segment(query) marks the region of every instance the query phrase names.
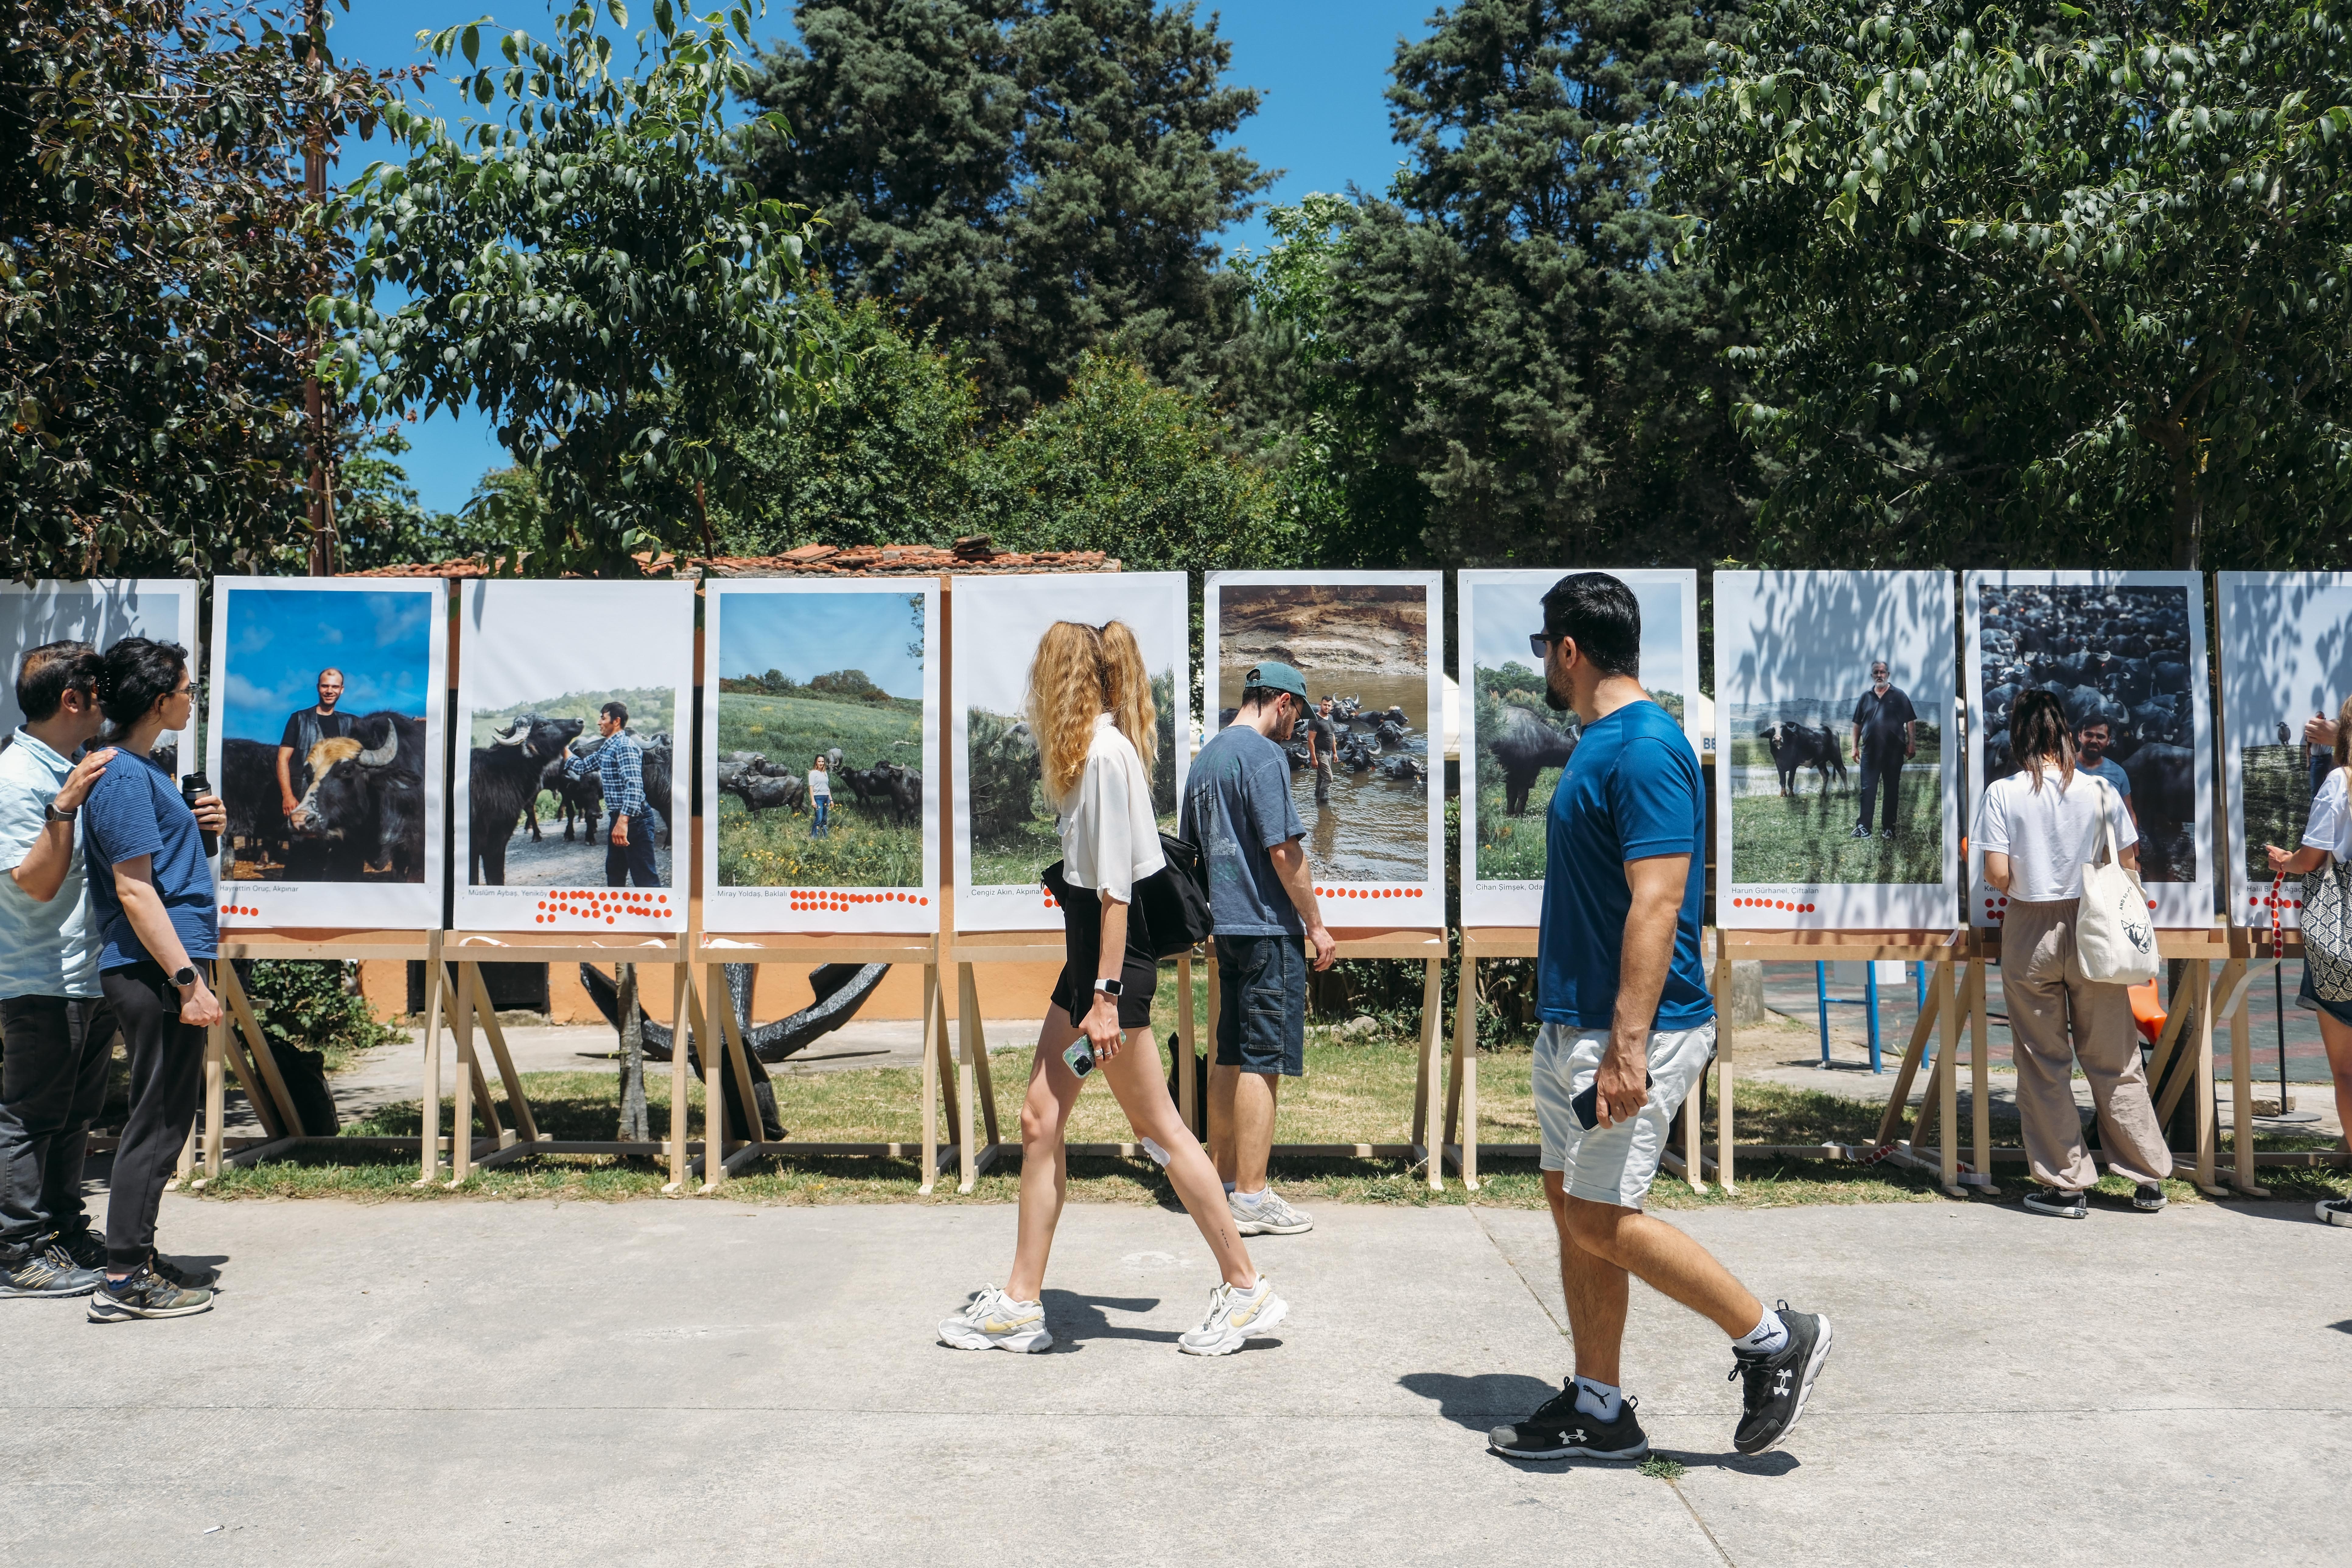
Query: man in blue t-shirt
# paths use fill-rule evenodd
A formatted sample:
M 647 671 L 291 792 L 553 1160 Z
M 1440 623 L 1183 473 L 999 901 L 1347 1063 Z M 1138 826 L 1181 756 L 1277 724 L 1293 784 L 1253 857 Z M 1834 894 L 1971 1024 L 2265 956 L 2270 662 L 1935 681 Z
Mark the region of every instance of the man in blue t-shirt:
M 1544 629 L 1529 641 L 1545 671 L 1549 705 L 1577 713 L 1582 738 L 1559 782 L 1549 813 L 1547 864 L 1538 947 L 1538 1036 L 1531 1066 L 1544 1184 L 1558 1234 L 1576 1370 L 1560 1393 L 1520 1423 L 1493 1430 L 1489 1447 L 1507 1458 L 1639 1459 L 1648 1442 L 1621 1386 L 1620 1358 L 1631 1275 L 1712 1321 L 1730 1337 L 1744 1401 L 1734 1446 L 1750 1455 L 1773 1447 L 1797 1422 L 1832 1339 L 1825 1317 L 1766 1308 L 1693 1239 L 1641 1211 L 1675 1116 L 1714 1055 L 1715 1015 L 1700 953 L 1706 807 L 1699 764 L 1681 728 L 1639 685 L 1640 614 L 1632 591 L 1606 573 L 1565 576 L 1543 596 Z
M 1209 1142 L 1239 1235 L 1294 1235 L 1311 1229 L 1312 1221 L 1271 1191 L 1267 1173 L 1280 1077 L 1302 1077 L 1308 944 L 1316 971 L 1330 967 L 1336 946 L 1320 916 L 1301 840 L 1306 830 L 1291 799 L 1289 760 L 1273 736 L 1286 736 L 1308 709 L 1305 679 L 1289 665 L 1267 661 L 1248 669 L 1236 714 L 1198 753 L 1188 773 L 1178 831 L 1182 840 L 1201 847 L 1209 883 L 1220 987 L 1216 1056 L 1209 1084 Z

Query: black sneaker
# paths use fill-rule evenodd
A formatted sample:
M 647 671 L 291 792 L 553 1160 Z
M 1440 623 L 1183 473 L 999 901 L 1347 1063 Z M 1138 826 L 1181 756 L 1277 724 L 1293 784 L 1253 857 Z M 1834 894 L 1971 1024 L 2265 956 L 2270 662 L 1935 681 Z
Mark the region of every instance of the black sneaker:
M 78 1266 L 46 1239 L 35 1245 L 0 1255 L 0 1298 L 69 1298 L 90 1294 L 103 1277 Z
M 2315 1217 L 2324 1223 L 2336 1226 L 2352 1226 L 2352 1197 L 2321 1201 L 2315 1205 Z
M 2136 1188 L 2132 1203 L 2133 1209 L 2140 1212 L 2152 1213 L 2161 1211 L 2166 1205 L 2167 1200 L 2160 1185 L 2156 1184 L 2140 1184 Z
M 184 1289 L 165 1280 L 151 1266 L 143 1266 L 121 1281 L 107 1280 L 91 1293 L 87 1320 L 99 1323 L 187 1316 L 210 1310 L 213 1292 L 204 1289 Z
M 1890 842 L 1895 839 L 1897 836 L 1896 831 L 1891 828 L 1881 829 L 1880 838 Z
M 1776 1353 L 1734 1351 L 1736 1364 L 1729 1377 L 1742 1381 L 1743 1415 L 1735 1431 L 1735 1447 L 1743 1454 L 1762 1454 L 1778 1445 L 1801 1418 L 1811 1388 L 1832 1344 L 1832 1329 L 1825 1316 L 1793 1312 L 1783 1300 L 1776 1310 L 1788 1332 L 1787 1342 Z
M 1636 1398 L 1623 1396 L 1617 1419 L 1605 1423 L 1576 1407 L 1577 1386 L 1571 1377 L 1562 1391 L 1520 1422 L 1490 1430 L 1489 1451 L 1510 1458 L 1550 1460 L 1579 1457 L 1627 1461 L 1642 1459 L 1650 1452 L 1647 1439 L 1635 1416 Z
M 2086 1201 L 2081 1193 L 2071 1193 L 2038 1185 L 2029 1189 L 2022 1197 L 2023 1205 L 2033 1212 L 2070 1219 L 2084 1219 L 2087 1212 Z
M 78 1267 L 103 1274 L 107 1261 L 107 1250 L 102 1237 L 94 1233 L 86 1226 L 80 1226 L 69 1232 L 60 1233 L 51 1244 L 65 1253 Z

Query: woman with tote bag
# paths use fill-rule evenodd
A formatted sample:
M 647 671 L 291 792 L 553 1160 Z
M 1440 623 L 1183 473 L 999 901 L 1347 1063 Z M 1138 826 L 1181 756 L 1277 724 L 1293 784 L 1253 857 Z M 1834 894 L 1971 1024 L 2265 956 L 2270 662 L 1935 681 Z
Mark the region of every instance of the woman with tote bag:
M 2104 780 L 2075 769 L 2071 729 L 2056 696 L 2036 689 L 2018 700 L 2009 737 L 2021 771 L 1987 787 L 1976 820 L 1985 882 L 2009 895 L 2001 932 L 2001 981 L 2013 1037 L 2023 1139 L 2034 1184 L 2023 1201 L 2034 1212 L 2079 1220 L 2087 1214 L 2084 1194 L 2099 1177 L 2084 1142 L 2071 1079 L 2075 1059 L 2089 1080 L 2109 1170 L 2135 1184 L 2134 1209 L 2155 1213 L 2166 1204 L 2160 1183 L 2171 1173 L 2172 1161 L 2148 1095 L 2126 983 L 2093 980 L 2085 973 L 2079 931 L 2086 867 L 2101 866 L 2112 841 L 2122 868 L 2136 866 L 2138 839 L 2122 799 Z
M 2325 891 L 2337 932 L 2347 932 L 2346 915 L 2352 915 L 2344 895 L 2345 866 L 2352 860 L 2352 800 L 2347 800 L 2347 784 L 2352 778 L 2352 700 L 2346 700 L 2336 720 L 2332 769 L 2311 804 L 2300 848 L 2292 854 L 2274 846 L 2265 847 L 2273 876 L 2299 876 L 2320 871 L 2336 884 Z M 2318 942 L 2322 898 L 2306 893 L 2303 905 L 2306 959 L 2297 1003 L 2318 1013 L 2320 1032 L 2333 1078 L 2339 1113 L 2352 1110 L 2352 1000 L 2328 1000 L 2315 985 L 2310 951 Z M 2315 1205 L 2315 1217 L 2331 1224 L 2352 1226 L 2352 1199 L 2324 1200 Z
M 1174 1109 L 1149 1025 L 1158 965 L 1136 901 L 1137 886 L 1164 865 L 1150 785 L 1158 720 L 1139 648 L 1128 626 L 1115 621 L 1102 627 L 1056 621 L 1042 637 L 1031 667 L 1025 714 L 1038 747 L 1041 784 L 1055 809 L 1064 855 L 1066 963 L 1043 1025 L 1022 1113 L 1022 1161 L 1015 1256 L 1004 1286 L 985 1285 L 938 1329 L 940 1340 L 958 1349 L 1037 1352 L 1051 1348 L 1041 1288 L 1066 1189 L 1066 1123 L 1086 1081 L 1098 1068 L 1138 1136 L 1165 1150 L 1167 1177 L 1206 1241 L 1221 1277 L 1202 1325 L 1177 1336 L 1181 1352 L 1204 1356 L 1228 1355 L 1284 1321 L 1287 1307 L 1254 1267 L 1239 1235 L 1214 1166 Z

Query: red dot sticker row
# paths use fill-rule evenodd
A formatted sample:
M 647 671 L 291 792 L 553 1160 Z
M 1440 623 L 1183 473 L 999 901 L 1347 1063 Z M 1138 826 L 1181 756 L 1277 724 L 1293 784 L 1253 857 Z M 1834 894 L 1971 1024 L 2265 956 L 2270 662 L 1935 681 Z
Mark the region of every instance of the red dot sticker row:
M 837 911 L 872 904 L 897 903 L 928 906 L 928 896 L 896 891 L 852 892 L 839 889 L 794 888 L 791 889 L 790 908 L 796 912 Z
M 1354 888 L 1342 885 L 1318 886 L 1314 890 L 1317 896 L 1347 899 L 1373 899 L 1420 898 L 1425 895 L 1423 889 L 1416 888 Z
M 1790 912 L 1811 913 L 1817 912 L 1818 907 L 1815 903 L 1784 900 L 1743 897 L 1731 900 L 1734 908 L 1772 909 Z
M 224 915 L 245 917 L 257 917 L 261 913 L 257 907 L 236 905 L 220 906 L 220 913 Z
M 620 919 L 646 920 L 666 918 L 671 915 L 667 894 L 652 894 L 631 889 L 554 889 L 538 902 L 534 923 L 556 923 L 567 916 L 615 925 Z
M 2304 902 L 2299 899 L 2283 899 L 2275 896 L 2250 895 L 2248 902 L 2251 907 L 2264 907 L 2275 910 L 2282 909 L 2300 910 Z

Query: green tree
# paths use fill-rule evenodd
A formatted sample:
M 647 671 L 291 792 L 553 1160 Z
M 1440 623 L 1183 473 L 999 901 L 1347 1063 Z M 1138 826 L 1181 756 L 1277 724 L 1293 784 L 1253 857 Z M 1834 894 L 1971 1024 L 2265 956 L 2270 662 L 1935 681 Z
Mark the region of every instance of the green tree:
M 369 121 L 383 89 L 363 68 L 335 64 L 324 39 L 278 13 L 238 3 L 201 11 L 165 0 L 25 0 L 0 12 L 0 571 L 10 576 L 268 570 L 280 548 L 308 533 L 302 374 L 311 336 L 304 302 L 336 281 L 350 246 L 307 205 L 299 182 L 303 142 Z
M 1218 309 L 1213 233 L 1245 216 L 1270 179 L 1241 150 L 1219 146 L 1257 106 L 1255 91 L 1222 85 L 1231 47 L 1191 6 L 1129 0 L 804 0 L 794 8 L 802 43 L 769 46 L 750 97 L 790 126 L 753 130 L 746 141 L 752 177 L 763 193 L 820 210 L 827 228 L 824 264 L 843 294 L 894 298 L 912 326 L 971 353 L 989 408 L 1013 419 L 1060 395 L 1086 351 L 1112 338 L 1164 380 L 1204 376 Z
M 715 449 L 729 430 L 781 426 L 806 395 L 822 351 L 796 308 L 805 225 L 781 203 L 759 198 L 720 166 L 730 149 L 726 96 L 750 80 L 727 26 L 748 38 L 750 12 L 680 23 L 668 0 L 655 0 L 640 75 L 615 77 L 611 47 L 584 3 L 559 14 L 552 45 L 510 31 L 497 38 L 504 64 L 481 62 L 482 23 L 445 30 L 431 40 L 436 57 L 465 56 L 460 89 L 477 103 L 508 102 L 503 121 L 468 121 L 458 134 L 400 103 L 384 109 L 383 122 L 408 153 L 401 165 L 373 164 L 331 210 L 362 237 L 352 297 L 316 304 L 345 330 L 332 364 L 367 412 L 474 405 L 491 415 L 544 506 L 530 548 L 508 566 L 539 574 L 631 572 L 639 552 L 709 549 L 710 504 L 741 504 L 742 472 Z M 407 300 L 388 316 L 373 306 L 384 284 L 406 290 Z M 626 26 L 620 0 L 605 0 L 614 24 Z
M 2048 0 L 2000 9 L 1936 0 L 1897 8 L 1847 0 L 1788 0 L 1761 7 L 1683 110 L 1619 144 L 1645 151 L 1674 171 L 1666 194 L 1712 193 L 1692 250 L 1738 289 L 1759 324 L 1746 427 L 1789 468 L 1767 510 L 1759 553 L 1791 561 L 2208 565 L 2340 562 L 2352 454 L 2347 437 L 2343 346 L 2352 321 L 2352 189 L 2345 179 L 2351 47 L 2337 7 L 2270 0 L 2189 5 Z

